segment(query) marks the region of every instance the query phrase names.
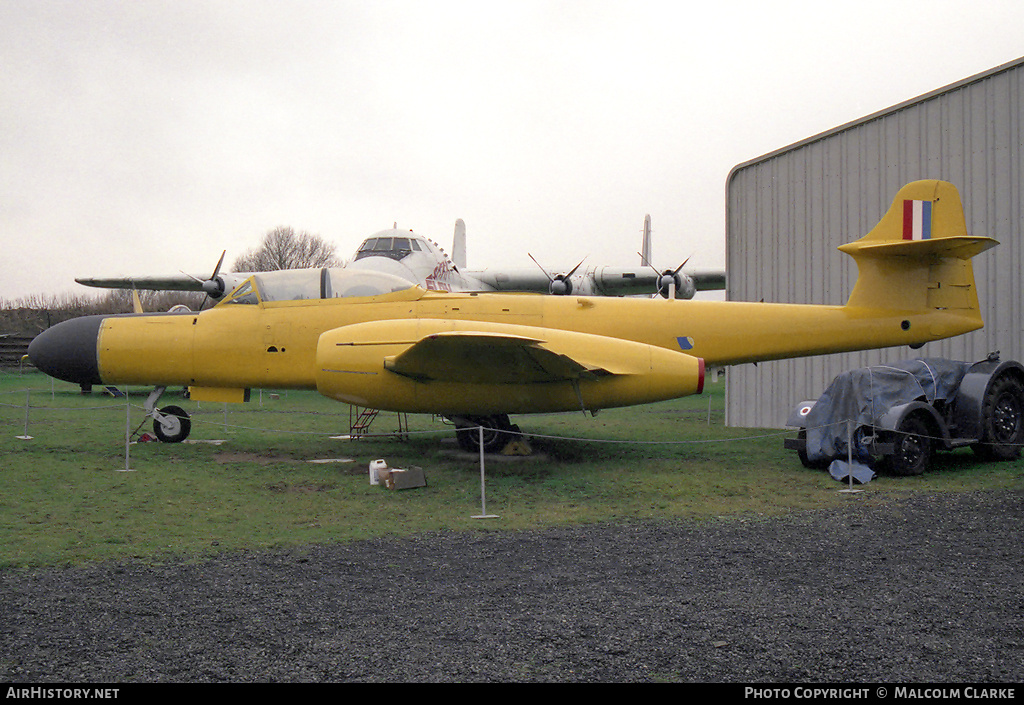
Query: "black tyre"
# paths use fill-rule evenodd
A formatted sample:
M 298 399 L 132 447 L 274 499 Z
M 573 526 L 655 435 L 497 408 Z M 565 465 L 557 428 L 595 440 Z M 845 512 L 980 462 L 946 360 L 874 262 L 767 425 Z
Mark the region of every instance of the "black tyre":
M 980 457 L 993 460 L 1011 460 L 1019 457 L 1024 439 L 1024 387 L 1017 378 L 1009 375 L 1002 375 L 993 382 L 986 393 L 982 409 L 982 438 L 972 448 Z
M 482 439 L 485 453 L 493 453 L 502 451 L 513 438 L 519 429 L 511 424 L 506 414 L 481 417 L 468 417 L 457 424 L 456 435 L 460 447 L 467 452 L 479 453 L 481 436 L 479 427 L 483 427 Z
M 803 445 L 798 448 L 798 456 L 802 464 L 805 468 L 817 470 L 827 469 L 830 464 L 830 460 L 826 459 L 811 461 L 807 453 L 806 444 L 807 430 L 802 428 L 798 432 L 798 440 L 803 441 Z
M 902 421 L 896 432 L 891 435 L 894 447 L 892 455 L 887 457 L 885 464 L 886 468 L 895 475 L 906 476 L 920 475 L 925 472 L 933 454 L 934 444 L 931 437 L 932 433 L 930 425 L 918 415 L 911 415 Z
M 155 434 L 160 441 L 168 443 L 176 443 L 185 440 L 189 435 L 191 428 L 190 418 L 187 412 L 177 406 L 168 406 L 159 410 L 163 419 L 154 419 L 153 428 Z

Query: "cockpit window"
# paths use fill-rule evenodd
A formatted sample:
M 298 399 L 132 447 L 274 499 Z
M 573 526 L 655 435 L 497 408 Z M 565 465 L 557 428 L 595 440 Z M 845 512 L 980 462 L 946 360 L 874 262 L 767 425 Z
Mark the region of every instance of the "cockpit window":
M 401 260 L 410 254 L 415 249 L 420 249 L 415 240 L 407 237 L 372 237 L 365 240 L 359 247 L 355 257 L 356 260 L 371 256 L 382 256 L 397 260 Z
M 287 301 L 313 299 L 321 298 L 320 293 L 320 269 L 303 269 L 301 270 L 281 270 L 263 273 L 254 276 L 263 301 Z
M 413 283 L 397 276 L 378 271 L 350 270 L 343 268 L 324 268 L 322 269 L 282 270 L 255 274 L 238 287 L 223 303 L 230 304 L 257 304 L 261 302 L 312 300 L 346 297 L 357 297 L 374 296 L 409 289 Z
M 250 278 L 237 288 L 225 302 L 228 304 L 259 304 L 259 298 L 254 286 L 254 279 Z

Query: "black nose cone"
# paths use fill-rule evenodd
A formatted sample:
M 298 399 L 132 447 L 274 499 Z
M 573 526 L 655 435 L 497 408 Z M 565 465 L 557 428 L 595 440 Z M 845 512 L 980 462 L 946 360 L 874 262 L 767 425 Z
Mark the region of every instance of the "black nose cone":
M 60 323 L 39 334 L 30 344 L 28 350 L 29 359 L 36 368 L 55 378 L 78 384 L 102 384 L 98 368 L 97 340 L 100 327 L 105 316 L 96 315 L 76 318 Z

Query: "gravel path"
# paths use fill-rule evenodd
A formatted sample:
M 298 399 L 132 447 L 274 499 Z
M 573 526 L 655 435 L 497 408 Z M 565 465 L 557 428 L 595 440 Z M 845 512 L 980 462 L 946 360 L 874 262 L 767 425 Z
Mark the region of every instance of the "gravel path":
M 930 682 L 1024 683 L 1024 568 L 1019 530 L 1024 491 L 911 496 L 872 507 L 858 497 L 840 510 L 791 514 L 782 518 L 609 525 L 524 532 L 444 533 L 287 552 L 228 555 L 199 563 L 150 566 L 138 562 L 27 572 L 1 571 L 0 680 L 7 682 L 110 682 L 482 681 Z

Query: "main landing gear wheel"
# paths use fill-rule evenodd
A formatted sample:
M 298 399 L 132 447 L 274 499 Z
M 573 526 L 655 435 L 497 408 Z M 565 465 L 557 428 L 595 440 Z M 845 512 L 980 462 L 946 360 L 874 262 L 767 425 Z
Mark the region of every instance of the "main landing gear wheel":
M 511 424 L 508 415 L 503 414 L 480 417 L 461 417 L 453 420 L 456 426 L 456 438 L 461 448 L 467 452 L 480 453 L 480 427 L 483 427 L 483 448 L 485 453 L 501 452 L 520 432 L 519 426 Z
M 168 443 L 176 443 L 185 440 L 189 435 L 191 428 L 190 418 L 187 412 L 177 406 L 168 406 L 159 410 L 159 416 L 154 418 L 153 427 L 154 433 L 160 441 Z

